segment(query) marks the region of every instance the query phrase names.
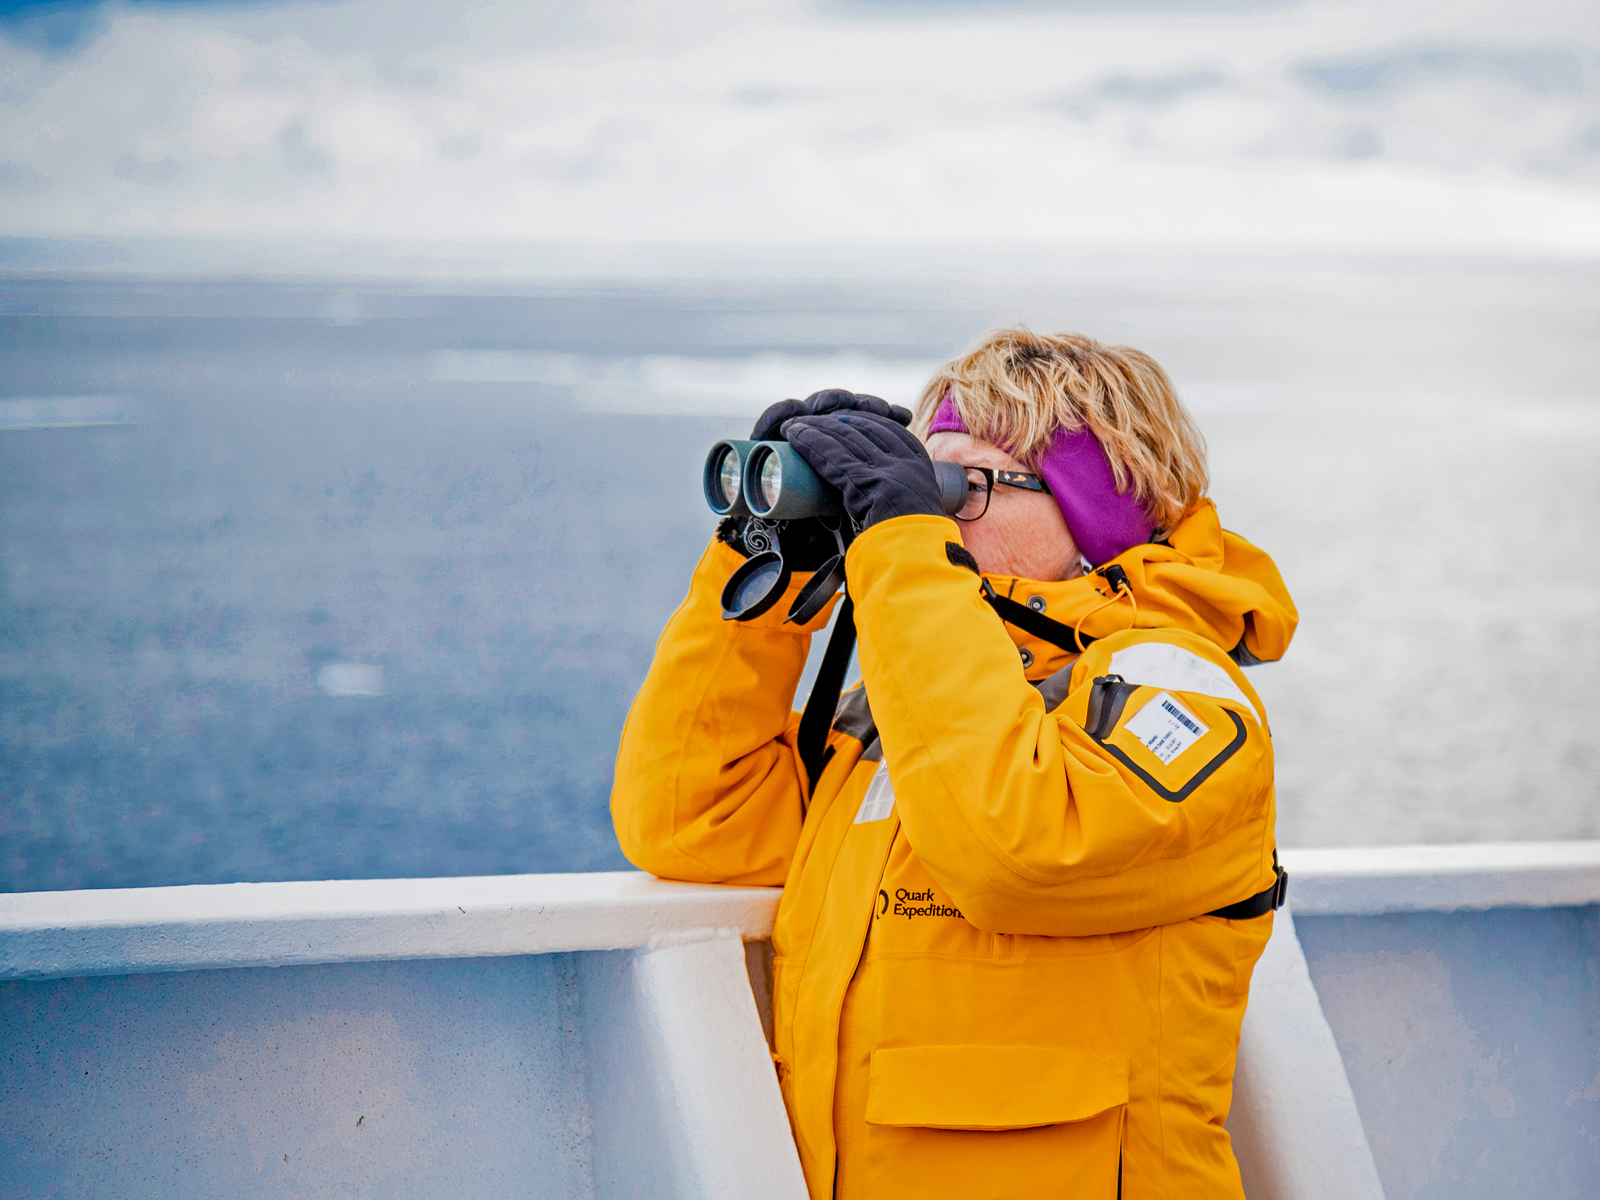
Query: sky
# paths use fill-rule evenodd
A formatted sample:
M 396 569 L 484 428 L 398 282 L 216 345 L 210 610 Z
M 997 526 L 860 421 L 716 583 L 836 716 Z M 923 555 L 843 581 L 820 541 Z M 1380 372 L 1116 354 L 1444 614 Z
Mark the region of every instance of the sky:
M 328 3 L 0 4 L 0 238 L 370 239 L 417 243 L 787 246 L 1080 245 L 1600 256 L 1600 7 L 1591 0 L 1209 0 L 950 3 L 927 0 L 597 0 L 562 4 L 339 0 Z

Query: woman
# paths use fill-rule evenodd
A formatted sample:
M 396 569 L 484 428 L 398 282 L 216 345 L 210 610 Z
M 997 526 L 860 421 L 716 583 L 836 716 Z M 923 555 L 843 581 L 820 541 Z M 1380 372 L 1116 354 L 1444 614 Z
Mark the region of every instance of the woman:
M 741 560 L 738 522 L 725 523 L 663 636 L 622 738 L 612 809 L 622 849 L 637 866 L 670 879 L 786 886 L 773 936 L 775 1051 L 783 1094 L 813 1198 L 1243 1197 L 1224 1123 L 1249 980 L 1283 895 L 1275 860 L 1272 750 L 1261 702 L 1237 665 L 1282 656 L 1297 616 L 1272 561 L 1221 526 L 1205 491 L 1204 445 L 1161 369 L 1146 355 L 1074 335 L 1038 336 L 1017 328 L 989 335 L 933 376 L 913 416 L 873 398 L 830 392 L 769 409 L 755 436 L 782 436 L 842 493 L 857 533 L 846 558 L 863 684 L 839 701 L 825 765 L 813 789 L 799 757 L 791 699 L 822 615 L 803 627 L 783 624 L 789 597 L 750 623 L 723 622 L 717 597 Z M 929 457 L 968 466 L 969 501 L 954 521 L 943 515 Z M 803 554 L 804 529 L 785 532 Z

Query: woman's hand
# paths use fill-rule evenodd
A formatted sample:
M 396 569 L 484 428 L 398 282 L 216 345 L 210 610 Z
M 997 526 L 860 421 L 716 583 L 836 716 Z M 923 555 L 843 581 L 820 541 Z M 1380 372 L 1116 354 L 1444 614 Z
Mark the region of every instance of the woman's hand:
M 880 398 L 839 389 L 831 389 L 813 393 L 803 401 L 786 400 L 770 406 L 759 418 L 751 434 L 751 441 L 782 440 L 781 427 L 787 421 L 798 416 L 812 416 L 841 411 L 852 411 L 868 413 L 893 420 L 902 426 L 908 426 L 912 418 L 911 411 L 903 407 L 889 404 Z
M 945 514 L 931 460 L 921 442 L 897 421 L 869 411 L 855 410 L 791 417 L 781 428 L 786 439 L 818 474 L 842 492 L 845 507 L 858 529 L 896 516 Z
M 751 441 L 783 440 L 782 425 L 795 417 L 847 412 L 871 415 L 892 422 L 901 427 L 908 426 L 913 416 L 909 409 L 889 404 L 880 398 L 839 389 L 815 392 L 804 401 L 786 400 L 770 406 L 757 421 L 751 433 Z M 783 556 L 792 570 L 799 572 L 815 571 L 838 551 L 833 531 L 817 518 L 780 522 L 778 537 Z M 717 538 L 749 557 L 751 552 L 744 542 L 744 531 L 752 517 L 726 517 L 718 529 Z

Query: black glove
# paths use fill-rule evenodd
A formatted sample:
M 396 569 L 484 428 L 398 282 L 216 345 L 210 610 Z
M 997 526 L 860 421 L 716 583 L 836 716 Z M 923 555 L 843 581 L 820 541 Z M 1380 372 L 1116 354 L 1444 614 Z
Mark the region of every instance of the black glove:
M 751 441 L 782 440 L 781 426 L 795 416 L 808 416 L 845 411 L 870 413 L 905 426 L 913 419 L 909 409 L 889 404 L 876 396 L 857 394 L 841 389 L 831 389 L 813 393 L 804 401 L 786 400 L 771 406 L 761 415 L 751 433 Z M 816 519 L 777 522 L 779 548 L 787 565 L 795 572 L 813 572 L 837 553 L 837 544 L 831 529 Z M 746 543 L 745 536 L 752 517 L 727 517 L 718 525 L 717 538 L 748 557 L 758 549 Z
M 920 441 L 898 422 L 870 411 L 840 411 L 823 415 L 791 417 L 782 427 L 783 436 L 817 473 L 842 492 L 846 509 L 858 529 L 892 517 L 920 514 L 945 515 L 930 458 Z
M 831 389 L 813 393 L 804 401 L 786 400 L 771 406 L 760 416 L 751 434 L 751 440 L 781 440 L 780 428 L 785 422 L 797 416 L 813 416 L 843 410 L 866 412 L 894 420 L 902 426 L 908 426 L 912 418 L 912 412 L 904 407 L 889 404 L 878 397 L 853 393 L 840 389 Z

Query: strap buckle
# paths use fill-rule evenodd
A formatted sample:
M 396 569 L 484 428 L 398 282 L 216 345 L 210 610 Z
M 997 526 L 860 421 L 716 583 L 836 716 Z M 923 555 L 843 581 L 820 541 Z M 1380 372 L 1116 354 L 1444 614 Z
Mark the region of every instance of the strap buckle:
M 1277 874 L 1273 897 L 1272 910 L 1275 911 L 1286 904 L 1289 878 L 1288 872 L 1274 863 L 1274 868 Z

